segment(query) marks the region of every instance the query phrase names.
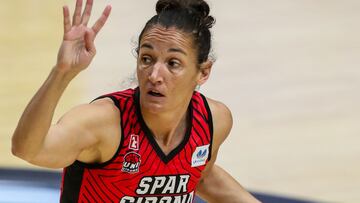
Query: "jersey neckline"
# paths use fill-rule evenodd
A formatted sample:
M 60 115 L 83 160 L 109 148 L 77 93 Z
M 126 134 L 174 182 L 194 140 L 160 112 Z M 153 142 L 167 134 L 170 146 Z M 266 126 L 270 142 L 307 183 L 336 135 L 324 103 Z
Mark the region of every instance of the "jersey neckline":
M 145 136 L 147 137 L 153 148 L 156 152 L 160 159 L 166 164 L 172 160 L 185 146 L 188 143 L 190 136 L 192 128 L 193 109 L 192 104 L 192 98 L 189 104 L 188 109 L 187 111 L 189 115 L 187 120 L 188 124 L 184 137 L 178 146 L 171 150 L 169 154 L 166 155 L 161 148 L 155 139 L 153 134 L 145 122 L 142 115 L 140 105 L 140 92 L 139 88 L 136 88 L 135 91 L 134 96 L 134 100 L 136 112 L 136 114 L 139 120 L 141 127 L 141 128 L 144 132 Z

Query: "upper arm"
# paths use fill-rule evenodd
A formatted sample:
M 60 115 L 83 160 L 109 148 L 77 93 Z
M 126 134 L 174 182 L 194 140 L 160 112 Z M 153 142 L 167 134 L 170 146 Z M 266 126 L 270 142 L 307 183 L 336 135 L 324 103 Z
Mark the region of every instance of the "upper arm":
M 220 102 L 215 101 L 210 99 L 207 99 L 212 112 L 214 127 L 212 158 L 202 173 L 201 179 L 197 187 L 197 194 L 204 198 L 209 202 L 238 202 L 259 203 L 259 201 L 257 200 L 249 193 L 229 174 L 226 171 L 215 165 L 216 158 L 220 146 L 225 140 L 228 136 L 231 130 L 233 122 L 232 116 L 230 111 L 225 105 Z
M 221 145 L 225 140 L 228 136 L 231 130 L 233 122 L 231 111 L 229 109 L 226 105 L 218 101 L 216 101 L 212 99 L 207 98 L 208 103 L 212 114 L 213 122 L 213 139 L 211 160 L 208 163 L 205 169 L 202 174 L 202 178 L 203 178 L 207 175 L 209 171 L 214 165 L 217 157 L 218 151 Z
M 78 160 L 91 162 L 101 158 L 102 153 L 99 149 L 103 142 L 110 142 L 106 139 L 112 139 L 109 135 L 115 132 L 119 117 L 117 108 L 113 104 L 111 100 L 107 99 L 102 99 L 93 103 L 80 105 L 72 109 L 68 112 L 55 124 L 51 126 L 44 140 L 40 151 L 30 162 L 36 165 L 54 168 L 59 168 L 67 166 Z
M 207 99 L 212 113 L 213 119 L 214 130 L 213 143 L 213 148 L 214 148 L 216 152 L 220 146 L 225 140 L 228 136 L 231 130 L 233 124 L 233 120 L 231 112 L 227 106 L 221 102 L 210 99 Z

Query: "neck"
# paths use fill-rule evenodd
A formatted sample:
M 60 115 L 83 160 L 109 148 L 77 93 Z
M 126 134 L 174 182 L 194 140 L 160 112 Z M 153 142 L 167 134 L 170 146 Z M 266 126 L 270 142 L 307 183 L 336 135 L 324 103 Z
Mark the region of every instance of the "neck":
M 171 110 L 171 112 L 156 113 L 156 114 L 149 112 L 142 108 L 141 110 L 143 118 L 146 124 L 152 132 L 159 145 L 170 148 L 180 143 L 185 134 L 186 130 L 188 126 L 187 122 L 188 118 L 188 103 L 187 105 L 181 106 L 176 109 Z

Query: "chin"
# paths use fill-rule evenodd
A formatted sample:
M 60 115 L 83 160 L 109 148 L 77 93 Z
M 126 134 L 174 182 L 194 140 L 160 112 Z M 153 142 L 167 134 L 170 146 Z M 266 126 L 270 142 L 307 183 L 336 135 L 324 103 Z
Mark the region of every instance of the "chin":
M 141 94 L 140 92 L 140 100 L 142 111 L 145 111 L 151 113 L 160 113 L 165 111 L 168 103 L 168 101 L 167 97 L 163 96 L 164 97 L 157 97 L 147 94 Z
M 157 114 L 161 113 L 165 111 L 165 108 L 163 104 L 148 102 L 144 102 L 142 106 L 143 109 L 142 110 L 153 114 Z

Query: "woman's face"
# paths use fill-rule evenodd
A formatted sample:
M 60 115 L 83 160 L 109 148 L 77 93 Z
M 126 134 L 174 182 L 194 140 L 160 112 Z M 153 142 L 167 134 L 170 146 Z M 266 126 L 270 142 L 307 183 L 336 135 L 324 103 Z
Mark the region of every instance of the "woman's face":
M 144 111 L 155 113 L 170 111 L 179 107 L 187 106 L 193 93 L 194 89 L 199 82 L 201 75 L 197 62 L 197 53 L 193 45 L 192 38 L 187 34 L 182 32 L 175 28 L 165 28 L 161 26 L 154 26 L 144 33 L 140 42 L 137 64 L 137 75 L 139 82 L 141 105 Z

